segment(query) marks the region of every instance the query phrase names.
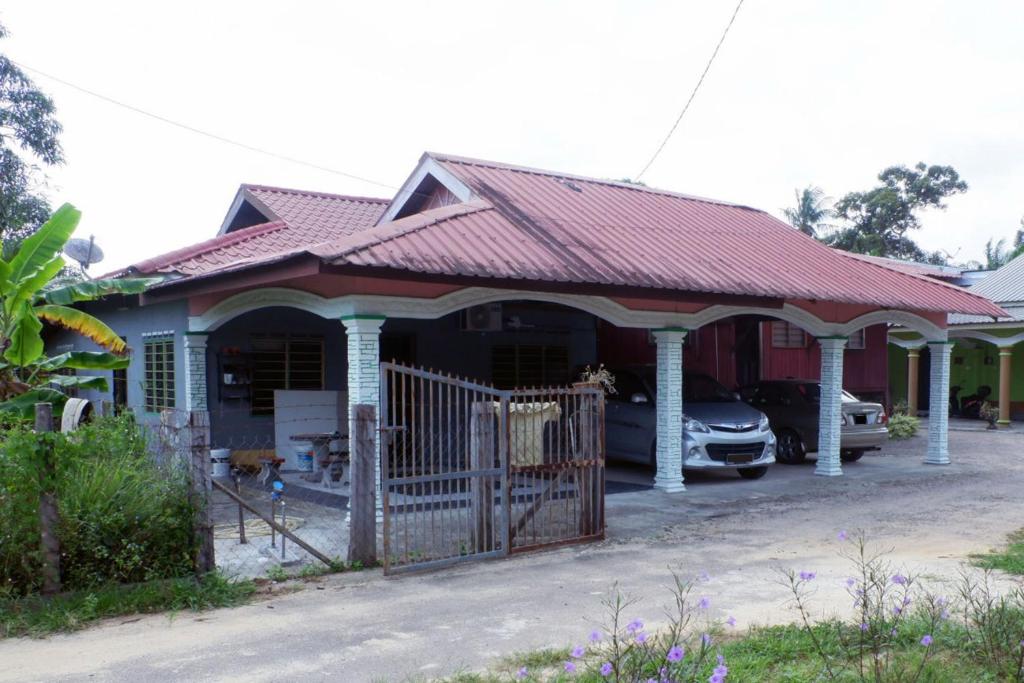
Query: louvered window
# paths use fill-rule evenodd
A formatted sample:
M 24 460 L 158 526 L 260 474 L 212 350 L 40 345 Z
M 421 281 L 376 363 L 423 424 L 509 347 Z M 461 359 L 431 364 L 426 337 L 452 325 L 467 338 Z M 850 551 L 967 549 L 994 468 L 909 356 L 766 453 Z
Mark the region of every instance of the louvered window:
M 794 324 L 783 321 L 773 321 L 771 324 L 772 348 L 802 348 L 806 346 L 806 338 L 804 330 Z
M 866 348 L 866 330 L 863 328 L 853 333 L 849 337 L 846 347 L 847 349 L 862 350 Z
M 546 345 L 503 345 L 492 348 L 492 381 L 498 388 L 507 389 L 518 387 L 541 387 L 566 385 L 569 380 L 568 348 L 564 346 Z
M 274 413 L 274 390 L 324 390 L 324 343 L 322 337 L 307 335 L 254 335 L 252 339 L 253 359 L 252 401 L 251 412 L 257 415 L 269 415 Z

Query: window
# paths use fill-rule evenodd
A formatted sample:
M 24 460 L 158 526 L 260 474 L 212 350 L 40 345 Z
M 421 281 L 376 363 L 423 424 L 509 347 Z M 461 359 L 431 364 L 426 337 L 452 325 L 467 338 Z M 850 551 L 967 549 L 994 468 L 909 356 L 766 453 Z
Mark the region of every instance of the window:
M 565 385 L 569 382 L 568 350 L 567 346 L 522 345 L 505 345 L 494 347 L 492 351 L 492 381 L 498 388 L 535 387 Z
M 772 348 L 804 348 L 806 344 L 805 332 L 799 327 L 791 323 L 783 321 L 772 321 L 771 326 Z
M 252 399 L 251 412 L 255 415 L 272 415 L 274 411 L 274 390 L 324 390 L 323 337 L 308 335 L 253 335 L 252 340 L 253 358 Z
M 612 400 L 626 402 L 631 402 L 634 395 L 639 394 L 650 400 L 647 390 L 642 379 L 638 376 L 628 371 L 618 371 L 612 370 L 615 380 L 615 385 L 616 393 L 607 395 L 608 400 Z
M 849 336 L 846 347 L 847 349 L 862 350 L 866 348 L 866 329 L 863 328 L 853 333 Z
M 147 412 L 158 412 L 164 409 L 175 407 L 174 337 L 171 332 L 144 336 L 144 407 Z

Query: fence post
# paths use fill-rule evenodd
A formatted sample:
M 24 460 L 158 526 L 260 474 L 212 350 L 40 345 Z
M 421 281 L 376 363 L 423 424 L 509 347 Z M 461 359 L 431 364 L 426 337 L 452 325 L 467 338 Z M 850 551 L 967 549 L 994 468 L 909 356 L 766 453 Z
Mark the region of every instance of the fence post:
M 42 594 L 55 594 L 61 590 L 60 571 L 60 541 L 56 531 L 60 520 L 55 489 L 55 464 L 52 443 L 44 438 L 40 438 L 38 473 L 40 488 L 39 510 L 40 538 L 42 557 Z M 37 434 L 53 432 L 53 420 L 52 405 L 48 403 L 35 403 L 35 430 Z
M 470 479 L 470 510 L 472 522 L 474 552 L 481 553 L 493 550 L 494 498 L 493 482 L 491 477 L 473 476 Z M 489 402 L 475 402 L 472 406 L 472 412 L 470 428 L 470 470 L 491 469 L 495 467 L 495 433 L 493 404 Z
M 209 415 L 208 411 L 190 411 L 188 424 L 190 457 L 191 482 L 195 517 L 194 529 L 199 545 L 194 569 L 199 575 L 215 570 L 215 558 L 212 517 L 210 507 L 212 491 L 211 463 L 209 449 L 210 430 Z
M 372 404 L 357 404 L 352 407 L 351 422 L 355 428 L 351 437 L 350 485 L 351 489 L 350 508 L 350 532 L 348 558 L 349 563 L 359 562 L 364 566 L 370 566 L 376 563 L 377 538 L 376 525 L 377 440 L 376 423 L 376 406 Z

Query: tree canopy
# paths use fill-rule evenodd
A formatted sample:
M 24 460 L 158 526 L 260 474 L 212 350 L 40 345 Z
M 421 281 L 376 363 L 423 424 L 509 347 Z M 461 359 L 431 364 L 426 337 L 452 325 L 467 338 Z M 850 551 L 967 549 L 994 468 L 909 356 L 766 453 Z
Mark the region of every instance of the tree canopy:
M 32 80 L 4 54 L 0 53 L 0 240 L 3 244 L 3 255 L 9 255 L 23 239 L 37 230 L 51 214 L 49 203 L 40 190 L 44 183 L 39 164 L 50 166 L 63 163 L 64 159 L 59 137 L 62 127 L 56 119 L 53 101 L 36 87 Z M 6 28 L 0 23 L 0 40 L 7 36 Z
M 951 166 L 918 164 L 912 168 L 896 165 L 885 169 L 878 176 L 881 184 L 867 191 L 848 193 L 835 204 L 834 215 L 845 224 L 823 240 L 831 246 L 852 252 L 910 260 L 945 263 L 947 259 L 942 253 L 926 253 L 908 234 L 921 227 L 918 215 L 921 210 L 929 208 L 945 209 L 946 198 L 965 192 L 968 186 Z
M 795 207 L 783 209 L 784 214 L 791 225 L 807 235 L 814 237 L 821 237 L 821 231 L 825 226 L 825 220 L 833 216 L 833 212 L 829 205 L 829 201 L 821 187 L 809 186 L 801 190 L 795 190 L 796 202 Z

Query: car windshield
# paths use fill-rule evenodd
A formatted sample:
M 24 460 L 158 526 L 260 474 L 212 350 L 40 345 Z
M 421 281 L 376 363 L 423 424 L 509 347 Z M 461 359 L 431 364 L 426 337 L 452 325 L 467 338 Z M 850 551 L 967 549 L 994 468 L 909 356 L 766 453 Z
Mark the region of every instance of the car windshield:
M 703 375 L 686 375 L 683 385 L 684 403 L 731 403 L 737 401 L 735 394 L 710 377 Z
M 816 403 L 820 403 L 820 394 L 821 392 L 820 385 L 816 383 L 802 383 L 797 385 L 798 390 L 809 402 Z M 847 403 L 860 401 L 859 399 L 843 389 L 842 396 L 842 400 Z

